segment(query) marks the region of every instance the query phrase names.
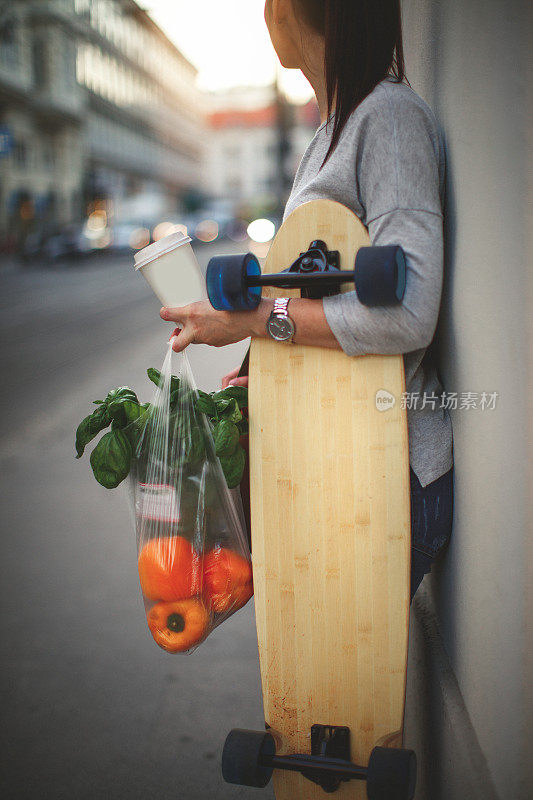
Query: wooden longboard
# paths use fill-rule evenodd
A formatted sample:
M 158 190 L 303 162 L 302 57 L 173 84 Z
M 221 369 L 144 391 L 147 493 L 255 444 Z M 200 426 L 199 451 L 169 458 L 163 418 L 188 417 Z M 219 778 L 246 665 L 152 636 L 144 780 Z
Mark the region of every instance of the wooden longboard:
M 352 762 L 365 766 L 373 746 L 401 746 L 404 710 L 408 636 L 410 556 L 410 495 L 406 412 L 399 407 L 405 382 L 402 356 L 349 357 L 339 350 L 254 339 L 251 346 L 249 375 L 251 519 L 255 604 L 265 720 L 275 738 L 277 754 L 310 753 L 310 728 L 315 723 L 350 727 Z M 367 231 L 352 211 L 333 201 L 317 200 L 298 207 L 283 224 L 273 242 L 263 270 L 276 273 L 288 267 L 317 238 L 325 241 L 329 249 L 340 251 L 342 269 L 353 269 L 356 250 L 369 243 Z M 324 797 L 324 790 L 295 772 L 273 771 L 276 800 L 312 800 Z M 367 798 L 364 781 L 343 782 L 336 795 L 340 798 Z M 376 394 L 381 389 L 395 396 L 395 405 L 385 411 L 377 409 Z M 267 289 L 269 296 L 300 296 L 300 290 Z

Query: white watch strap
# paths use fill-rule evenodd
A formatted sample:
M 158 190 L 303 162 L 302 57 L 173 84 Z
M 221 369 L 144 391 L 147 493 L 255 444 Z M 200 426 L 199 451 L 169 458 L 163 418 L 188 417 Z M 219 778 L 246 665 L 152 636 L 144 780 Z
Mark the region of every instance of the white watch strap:
M 288 316 L 288 304 L 291 298 L 275 298 L 273 313 L 277 316 L 284 317 Z

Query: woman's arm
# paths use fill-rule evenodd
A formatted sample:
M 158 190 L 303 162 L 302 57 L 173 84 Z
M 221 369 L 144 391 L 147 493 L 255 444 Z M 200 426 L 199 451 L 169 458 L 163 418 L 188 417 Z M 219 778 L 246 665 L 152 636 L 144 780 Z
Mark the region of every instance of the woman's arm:
M 287 308 L 295 326 L 294 343 L 341 349 L 351 356 L 370 354 L 395 354 L 409 352 L 427 347 L 433 337 L 438 316 L 442 282 L 442 218 L 440 214 L 412 209 L 398 209 L 381 216 L 369 224 L 370 239 L 380 245 L 401 244 L 406 256 L 407 278 L 404 299 L 398 306 L 368 308 L 361 303 L 355 291 L 329 296 L 323 299 L 292 298 Z M 266 323 L 273 306 L 273 299 L 262 299 L 256 311 L 215 311 L 207 300 L 179 308 L 161 308 L 161 317 L 182 327 L 182 331 L 173 344 L 175 351 L 181 351 L 191 343 L 221 346 L 251 337 L 267 337 Z
M 369 224 L 371 240 L 380 244 L 400 244 L 405 251 L 407 272 L 406 288 L 403 302 L 396 306 L 369 308 L 360 303 L 355 291 L 326 297 L 322 300 L 292 298 L 287 309 L 295 325 L 294 343 L 341 349 L 351 356 L 370 354 L 395 354 L 409 352 L 427 347 L 433 337 L 438 316 L 442 282 L 442 217 L 438 214 L 426 211 L 398 209 L 382 216 Z M 184 328 L 173 344 L 175 350 L 180 351 L 193 342 L 219 346 L 240 341 L 248 337 L 267 337 L 266 323 L 273 306 L 273 299 L 262 299 L 256 310 L 230 312 L 214 310 L 207 300 L 179 308 L 161 310 L 161 317 Z
M 355 163 L 355 186 L 358 202 L 372 245 L 401 245 L 405 253 L 407 270 L 405 294 L 401 304 L 389 307 L 368 308 L 360 303 L 355 292 L 323 298 L 323 306 L 327 322 L 345 352 L 351 356 L 373 353 L 384 354 L 406 353 L 427 347 L 433 338 L 439 312 L 443 273 L 443 223 L 442 202 L 444 167 L 444 153 L 435 119 L 429 107 L 407 86 L 385 85 L 361 105 L 359 120 L 352 133 L 353 154 L 346 145 L 348 164 Z
M 217 347 L 240 341 L 249 337 L 268 337 L 266 323 L 273 307 L 273 299 L 262 299 L 256 310 L 230 312 L 214 310 L 208 301 L 197 302 L 181 308 L 162 308 L 160 314 L 163 319 L 183 328 L 173 342 L 173 349 L 177 352 L 184 350 L 190 343 L 211 345 Z M 321 300 L 294 298 L 289 303 L 288 311 L 295 324 L 294 343 L 341 349 L 341 346 L 329 326 L 325 316 Z

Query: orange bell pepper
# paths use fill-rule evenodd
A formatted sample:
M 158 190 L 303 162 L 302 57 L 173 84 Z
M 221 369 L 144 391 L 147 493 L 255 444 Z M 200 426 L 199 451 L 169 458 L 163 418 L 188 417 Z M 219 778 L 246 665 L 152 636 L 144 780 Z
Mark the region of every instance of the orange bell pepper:
M 188 540 L 180 536 L 152 538 L 143 547 L 139 556 L 138 563 L 139 574 L 142 592 L 147 599 L 154 600 L 172 601 L 191 597 L 200 592 L 201 572 L 201 557 L 196 553 Z
M 232 612 L 245 605 L 253 594 L 252 570 L 249 561 L 239 554 L 227 548 L 217 547 L 204 555 L 203 564 L 203 572 L 202 593 L 209 608 L 216 613 Z

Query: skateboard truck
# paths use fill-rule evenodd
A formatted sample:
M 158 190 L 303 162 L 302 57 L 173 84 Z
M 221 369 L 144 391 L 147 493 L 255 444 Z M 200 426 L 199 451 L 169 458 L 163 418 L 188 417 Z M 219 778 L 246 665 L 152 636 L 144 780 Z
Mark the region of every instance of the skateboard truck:
M 290 267 L 278 274 L 261 276 L 263 278 L 276 280 L 276 284 L 266 283 L 261 285 L 275 285 L 281 288 L 301 288 L 301 296 L 308 298 L 319 298 L 337 293 L 339 284 L 339 271 L 340 255 L 338 251 L 329 251 L 325 242 L 321 240 L 315 240 L 310 243 L 308 250 L 300 254 Z M 280 274 L 287 275 L 287 283 L 283 283 Z M 315 276 L 308 281 L 308 275 Z
M 395 748 L 373 747 L 367 767 L 354 765 L 350 760 L 350 732 L 348 727 L 323 725 L 313 725 L 311 729 L 311 754 L 277 755 L 273 736 L 268 732 L 234 729 L 227 736 L 222 756 L 222 772 L 224 780 L 229 783 L 264 788 L 269 782 L 274 769 L 300 772 L 303 776 L 317 784 L 327 793 L 334 793 L 345 780 L 366 780 L 368 800 L 413 800 L 416 784 L 416 756 L 413 751 Z
M 328 249 L 323 240 L 313 240 L 307 251 L 303 252 L 286 270 L 273 274 L 262 274 L 258 260 L 252 253 L 216 256 L 209 260 L 206 275 L 207 293 L 212 306 L 218 310 L 254 310 L 260 303 L 262 286 L 273 286 L 284 289 L 302 289 L 302 297 L 319 298 L 338 293 L 342 284 L 353 283 L 360 302 L 367 306 L 388 306 L 400 303 L 404 295 L 406 279 L 405 255 L 403 249 L 397 245 L 374 247 L 361 247 L 357 252 L 353 270 L 340 270 L 340 252 Z
M 350 733 L 348 727 L 334 726 L 316 724 L 311 726 L 311 757 L 317 756 L 324 759 L 341 760 L 345 762 L 350 762 Z M 325 792 L 331 793 L 337 790 L 341 782 L 351 780 L 350 776 L 346 776 L 336 772 L 328 772 L 311 769 L 302 769 L 302 774 L 311 781 L 320 785 Z M 363 772 L 362 779 L 366 778 L 366 771 Z

